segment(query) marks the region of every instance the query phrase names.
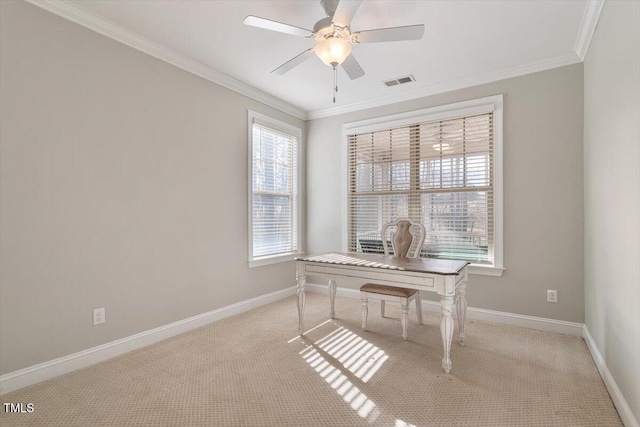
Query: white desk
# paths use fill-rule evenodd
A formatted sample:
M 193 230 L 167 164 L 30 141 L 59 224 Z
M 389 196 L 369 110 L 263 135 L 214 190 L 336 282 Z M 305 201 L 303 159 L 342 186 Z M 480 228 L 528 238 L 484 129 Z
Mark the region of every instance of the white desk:
M 468 262 L 422 258 L 401 258 L 376 254 L 354 253 L 329 253 L 325 255 L 296 258 L 299 334 L 304 335 L 305 288 L 307 275 L 323 276 L 329 278 L 330 310 L 331 319 L 335 314 L 336 279 L 360 279 L 386 285 L 437 293 L 440 297 L 442 316 L 440 327 L 444 352 L 442 363 L 443 370 L 448 374 L 452 367 L 450 352 L 454 326 L 452 315 L 454 296 L 457 309 L 460 342 L 463 346 L 465 336 L 464 327 L 467 305 L 466 301 L 467 269 Z

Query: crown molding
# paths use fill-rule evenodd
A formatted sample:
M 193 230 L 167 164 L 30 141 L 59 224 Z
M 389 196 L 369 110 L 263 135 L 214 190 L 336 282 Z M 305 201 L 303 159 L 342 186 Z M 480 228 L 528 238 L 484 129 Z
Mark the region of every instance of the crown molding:
M 230 77 L 216 70 L 151 40 L 144 36 L 70 3 L 56 0 L 24 0 L 27 2 L 89 29 L 219 85 L 303 120 L 318 119 L 402 102 L 497 81 L 582 62 L 602 10 L 605 0 L 588 0 L 583 17 L 578 37 L 573 51 L 554 57 L 524 65 L 507 68 L 424 86 L 373 98 L 342 106 L 310 111 L 302 109 L 251 86 Z
M 572 51 L 561 55 L 532 63 L 465 77 L 394 93 L 342 106 L 308 112 L 308 120 L 338 115 L 420 98 L 506 79 L 582 62 L 576 53 Z
M 598 23 L 605 1 L 606 0 L 588 0 L 585 9 L 574 47 L 574 50 L 583 62 L 584 61 L 592 38 Z
M 24 0 L 31 4 L 89 29 L 168 63 L 207 80 L 303 120 L 307 119 L 306 111 L 251 86 L 241 82 L 179 53 L 144 36 L 119 25 L 100 16 L 66 2 L 50 0 Z

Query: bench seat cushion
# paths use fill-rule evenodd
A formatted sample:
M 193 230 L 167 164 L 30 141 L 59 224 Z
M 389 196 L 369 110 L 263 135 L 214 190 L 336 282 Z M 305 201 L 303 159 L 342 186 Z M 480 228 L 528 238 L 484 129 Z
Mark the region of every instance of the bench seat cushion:
M 367 283 L 360 287 L 360 291 L 365 292 L 392 296 L 403 297 L 407 298 L 411 296 L 418 291 L 414 289 L 401 288 L 383 285 L 371 283 Z

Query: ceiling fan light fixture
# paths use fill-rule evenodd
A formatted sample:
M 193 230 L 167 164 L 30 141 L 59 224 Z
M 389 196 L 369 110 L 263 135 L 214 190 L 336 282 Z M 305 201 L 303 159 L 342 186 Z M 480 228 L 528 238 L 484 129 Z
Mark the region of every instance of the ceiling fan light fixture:
M 352 48 L 351 43 L 346 39 L 333 36 L 329 36 L 323 40 L 319 41 L 315 47 L 315 51 L 318 57 L 327 65 L 335 68 L 343 62 L 350 55 Z

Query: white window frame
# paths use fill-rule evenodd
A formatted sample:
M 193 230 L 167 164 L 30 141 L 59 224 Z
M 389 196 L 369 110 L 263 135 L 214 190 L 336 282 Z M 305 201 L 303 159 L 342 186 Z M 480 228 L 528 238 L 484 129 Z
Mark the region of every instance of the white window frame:
M 347 123 L 342 128 L 342 243 L 342 251 L 348 251 L 349 234 L 348 225 L 348 178 L 349 174 L 348 157 L 348 135 L 380 131 L 419 123 L 450 119 L 493 112 L 494 139 L 493 143 L 494 157 L 493 161 L 494 231 L 493 239 L 494 245 L 494 257 L 492 265 L 471 264 L 468 270 L 470 274 L 477 274 L 501 277 L 504 270 L 503 255 L 504 248 L 503 243 L 503 94 L 487 97 L 408 112 Z
M 304 144 L 302 136 L 302 129 L 298 127 L 248 109 L 248 226 L 248 263 L 250 268 L 290 261 L 304 253 L 304 234 L 305 230 L 304 221 L 304 188 L 303 184 L 304 180 Z M 298 191 L 297 206 L 297 224 L 298 228 L 297 233 L 298 239 L 297 246 L 299 250 L 296 252 L 267 256 L 257 257 L 253 258 L 253 138 L 253 127 L 254 123 L 262 125 L 283 133 L 291 135 L 297 138 L 297 165 L 298 169 L 297 174 L 297 187 Z

